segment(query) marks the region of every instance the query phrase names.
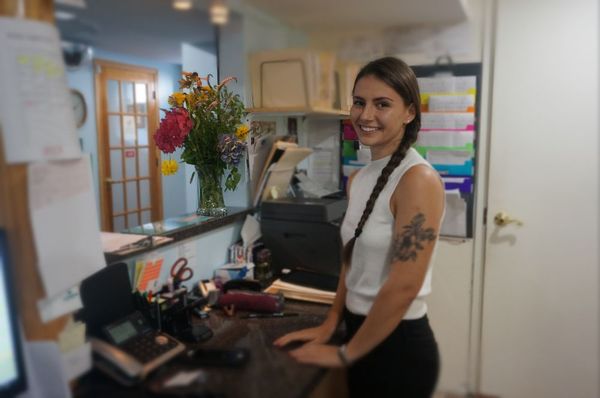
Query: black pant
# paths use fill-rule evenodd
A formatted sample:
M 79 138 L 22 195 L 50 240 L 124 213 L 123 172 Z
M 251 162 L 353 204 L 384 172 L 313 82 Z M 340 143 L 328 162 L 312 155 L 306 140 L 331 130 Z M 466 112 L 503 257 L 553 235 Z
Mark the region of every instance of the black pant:
M 348 382 L 349 394 L 351 398 L 366 397 L 384 397 L 429 398 L 433 394 L 439 373 L 439 354 L 436 341 L 429 324 L 427 316 L 414 320 L 403 320 L 387 338 L 368 354 L 353 364 L 348 370 Z M 364 316 L 354 314 L 345 309 L 344 316 L 347 331 L 346 342 L 351 339 L 365 320 Z

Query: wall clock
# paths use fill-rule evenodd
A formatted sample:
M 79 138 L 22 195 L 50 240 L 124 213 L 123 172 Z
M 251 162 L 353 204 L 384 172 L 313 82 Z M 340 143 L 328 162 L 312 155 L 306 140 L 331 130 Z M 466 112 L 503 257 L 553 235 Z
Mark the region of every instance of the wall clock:
M 78 129 L 85 123 L 87 116 L 87 106 L 85 98 L 81 92 L 72 88 L 70 91 L 70 95 L 72 107 L 75 117 L 76 125 Z

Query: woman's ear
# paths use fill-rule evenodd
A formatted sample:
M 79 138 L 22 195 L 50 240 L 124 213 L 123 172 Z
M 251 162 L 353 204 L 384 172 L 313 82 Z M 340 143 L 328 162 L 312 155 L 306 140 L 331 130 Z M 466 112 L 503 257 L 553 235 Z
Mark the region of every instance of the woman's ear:
M 409 124 L 414 119 L 416 115 L 415 106 L 414 104 L 410 104 L 408 108 L 406 113 L 407 113 L 405 120 L 403 121 L 405 125 Z

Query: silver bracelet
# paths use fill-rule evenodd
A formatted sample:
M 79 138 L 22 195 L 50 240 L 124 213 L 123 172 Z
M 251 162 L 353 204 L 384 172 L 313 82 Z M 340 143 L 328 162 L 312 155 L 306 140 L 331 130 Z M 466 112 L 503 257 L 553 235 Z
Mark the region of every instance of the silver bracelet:
M 348 359 L 346 350 L 347 348 L 346 344 L 342 344 L 344 345 L 339 346 L 337 352 L 340 359 L 343 365 L 343 366 L 347 367 L 351 364 L 349 359 Z

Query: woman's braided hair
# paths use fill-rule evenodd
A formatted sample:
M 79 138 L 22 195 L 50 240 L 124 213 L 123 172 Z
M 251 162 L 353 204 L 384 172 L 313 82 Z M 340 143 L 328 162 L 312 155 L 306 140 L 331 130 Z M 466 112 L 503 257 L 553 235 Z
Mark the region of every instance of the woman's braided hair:
M 419 129 L 421 125 L 420 96 L 416 76 L 410 67 L 402 60 L 392 57 L 385 57 L 373 61 L 364 66 L 359 72 L 355 80 L 354 85 L 363 77 L 372 76 L 383 82 L 395 90 L 402 98 L 406 106 L 414 106 L 415 117 L 406 125 L 404 135 L 398 146 L 381 172 L 366 204 L 362 215 L 352 238 L 345 245 L 342 252 L 342 262 L 349 268 L 355 241 L 360 236 L 367 221 L 373 209 L 377 199 L 395 168 L 401 163 L 410 147 L 416 142 Z

